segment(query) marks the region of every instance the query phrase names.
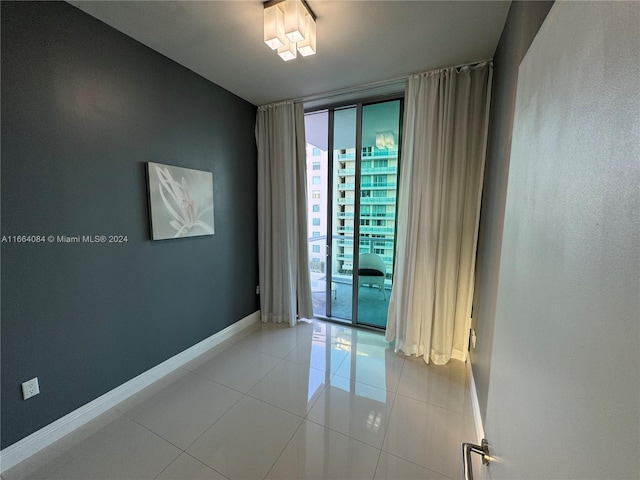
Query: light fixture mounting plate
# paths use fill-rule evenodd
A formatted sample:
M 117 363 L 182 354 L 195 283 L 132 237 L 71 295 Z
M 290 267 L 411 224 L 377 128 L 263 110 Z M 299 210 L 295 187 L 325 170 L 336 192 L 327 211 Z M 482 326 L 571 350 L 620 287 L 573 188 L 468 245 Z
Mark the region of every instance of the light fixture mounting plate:
M 306 1 L 307 0 L 299 0 L 303 5 L 309 14 L 313 19 L 314 21 L 318 21 L 315 14 L 310 7 Z M 276 5 L 284 2 L 287 0 L 268 0 L 263 3 L 263 8 L 265 9 L 274 5 Z

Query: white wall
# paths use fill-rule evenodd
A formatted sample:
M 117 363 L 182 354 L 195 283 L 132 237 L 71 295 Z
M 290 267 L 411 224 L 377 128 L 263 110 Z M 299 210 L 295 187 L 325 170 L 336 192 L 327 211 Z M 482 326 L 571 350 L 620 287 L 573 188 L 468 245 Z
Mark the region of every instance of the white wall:
M 640 478 L 640 216 L 640 43 L 639 38 L 640 2 L 556 2 L 520 65 L 496 312 L 494 340 L 485 429 L 496 460 L 484 471 L 491 479 Z

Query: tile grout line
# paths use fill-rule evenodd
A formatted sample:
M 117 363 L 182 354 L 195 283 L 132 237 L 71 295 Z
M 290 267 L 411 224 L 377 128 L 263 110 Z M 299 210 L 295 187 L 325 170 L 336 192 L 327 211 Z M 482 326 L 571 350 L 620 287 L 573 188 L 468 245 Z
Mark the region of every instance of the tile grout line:
M 266 479 L 277 463 L 286 449 L 287 448 L 298 431 L 304 423 L 305 419 L 303 417 L 302 420 L 291 436 L 288 440 L 283 448 L 276 458 L 267 472 L 263 478 L 263 480 Z

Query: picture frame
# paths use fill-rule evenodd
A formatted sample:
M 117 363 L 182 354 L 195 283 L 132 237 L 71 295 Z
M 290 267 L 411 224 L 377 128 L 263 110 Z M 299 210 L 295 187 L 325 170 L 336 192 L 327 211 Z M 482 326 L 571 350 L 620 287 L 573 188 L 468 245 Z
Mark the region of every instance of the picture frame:
M 208 235 L 214 235 L 213 173 L 209 172 L 147 161 L 147 180 L 149 204 L 150 232 L 151 240 L 160 240 Z

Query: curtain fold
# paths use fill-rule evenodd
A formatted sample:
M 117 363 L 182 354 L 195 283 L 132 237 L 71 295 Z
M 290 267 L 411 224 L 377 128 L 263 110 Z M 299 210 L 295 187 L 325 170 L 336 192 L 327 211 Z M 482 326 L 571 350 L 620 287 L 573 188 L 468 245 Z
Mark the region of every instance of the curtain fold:
M 306 206 L 306 157 L 303 106 L 286 103 L 259 107 L 256 122 L 256 136 L 258 155 L 258 212 L 259 272 L 261 316 L 263 322 L 287 323 L 293 327 L 297 322 L 297 316 L 310 319 L 313 315 L 308 265 Z
M 388 341 L 395 341 L 395 349 L 407 355 L 423 356 L 426 363 L 445 364 L 452 358 L 466 361 L 471 312 L 477 235 L 485 157 L 492 72 L 491 61 L 473 67 L 449 68 L 410 77 L 405 102 L 404 134 L 400 178 L 396 262 L 386 335 Z

